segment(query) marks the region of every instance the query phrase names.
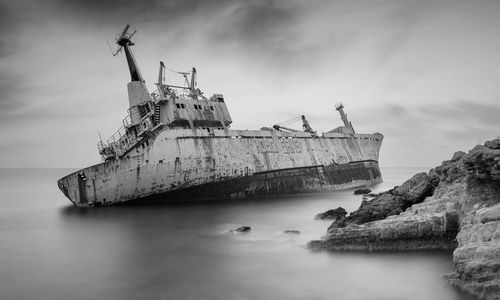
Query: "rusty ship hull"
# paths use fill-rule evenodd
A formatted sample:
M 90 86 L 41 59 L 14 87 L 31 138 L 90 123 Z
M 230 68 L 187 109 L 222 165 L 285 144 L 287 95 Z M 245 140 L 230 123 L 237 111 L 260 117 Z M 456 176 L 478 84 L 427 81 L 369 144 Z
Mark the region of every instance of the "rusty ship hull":
M 366 186 L 378 183 L 382 180 L 378 164 L 379 151 L 383 138 L 382 134 L 357 134 L 325 133 L 322 137 L 314 138 L 304 134 L 266 131 L 214 131 L 212 135 L 204 131 L 165 131 L 157 137 L 142 154 L 103 163 L 80 170 L 59 180 L 58 185 L 65 195 L 76 205 L 80 207 L 118 204 L 130 201 L 137 202 L 175 201 L 221 199 L 235 199 L 280 194 L 335 190 Z
M 191 72 L 180 72 L 169 69 L 161 62 L 155 91 L 150 94 L 131 49 L 134 44 L 131 39 L 135 32 L 130 33 L 128 24 L 116 40 L 118 48 L 114 55 L 124 51 L 132 80 L 127 84 L 129 107 L 122 125 L 107 141 L 98 141 L 98 149 L 102 163 L 82 169 L 66 176 L 58 181 L 58 187 L 73 204 L 80 207 L 111 205 L 130 202 L 199 200 L 247 198 L 268 195 L 330 190 L 372 185 L 382 180 L 378 164 L 379 152 L 383 138 L 382 134 L 360 134 L 356 132 L 343 110 L 343 105 L 339 102 L 334 108 L 339 112 L 344 125 L 319 135 L 313 130 L 304 115 L 260 130 L 234 130 L 230 128 L 232 120 L 223 95 L 214 93 L 209 99 L 197 86 L 197 75 L 195 67 Z M 166 84 L 165 73 L 166 69 L 184 77 L 184 86 Z M 288 127 L 291 121 L 296 122 L 302 120 L 302 131 Z

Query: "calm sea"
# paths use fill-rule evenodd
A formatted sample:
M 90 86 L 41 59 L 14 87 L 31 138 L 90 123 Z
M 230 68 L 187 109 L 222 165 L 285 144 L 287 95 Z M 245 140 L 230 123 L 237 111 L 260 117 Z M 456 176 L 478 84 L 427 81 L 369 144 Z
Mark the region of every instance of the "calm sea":
M 250 299 L 431 299 L 436 300 L 473 299 L 447 285 L 442 279 L 443 274 L 452 272 L 452 252 L 358 253 L 311 252 L 303 246 L 309 241 L 320 238 L 325 232 L 330 222 L 314 220 L 315 214 L 340 205 L 350 212 L 359 206 L 362 197 L 347 191 L 299 195 L 230 203 L 210 203 L 81 209 L 73 208 L 56 187 L 56 180 L 73 170 L 67 169 L 0 169 L 0 299 Z M 400 183 L 422 169 L 408 168 L 386 168 L 381 170 L 385 181 L 373 190 L 380 192 Z M 232 234 L 227 231 L 243 225 L 252 226 L 249 234 Z M 283 230 L 300 230 L 301 235 L 286 235 Z

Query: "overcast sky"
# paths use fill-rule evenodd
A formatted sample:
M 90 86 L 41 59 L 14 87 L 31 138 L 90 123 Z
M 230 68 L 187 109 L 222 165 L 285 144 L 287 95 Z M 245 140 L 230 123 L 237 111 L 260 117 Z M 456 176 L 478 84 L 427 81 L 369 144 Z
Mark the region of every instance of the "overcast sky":
M 0 0 L 0 167 L 84 167 L 101 161 L 97 151 L 98 129 L 105 139 L 120 127 L 128 106 L 126 84 L 130 79 L 124 55 L 112 57 L 105 38 L 114 46 L 114 37 L 128 22 L 136 29 L 134 53 L 150 91 L 154 90 L 160 59 L 171 69 L 186 71 L 197 66 L 199 88 L 207 94 L 223 93 L 233 119 L 232 129 L 259 129 L 305 113 L 315 131 L 327 131 L 342 124 L 333 104 L 341 100 L 357 132 L 364 133 L 381 132 L 385 137 L 380 156 L 381 166 L 435 166 L 458 150 L 467 150 L 476 144 L 500 135 L 500 1 L 436 1 L 414 0 L 378 1 L 292 1 L 246 0 L 94 1 L 80 0 L 12 1 Z M 169 73 L 166 78 L 173 83 L 183 83 L 177 75 Z

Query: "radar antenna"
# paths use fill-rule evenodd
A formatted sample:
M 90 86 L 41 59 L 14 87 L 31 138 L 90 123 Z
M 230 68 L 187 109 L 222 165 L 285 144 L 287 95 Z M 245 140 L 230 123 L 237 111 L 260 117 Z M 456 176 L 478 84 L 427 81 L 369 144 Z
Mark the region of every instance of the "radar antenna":
M 116 39 L 116 42 L 119 46 L 115 52 L 113 52 L 113 56 L 117 56 L 118 52 L 119 54 L 125 45 L 129 46 L 133 46 L 135 44 L 130 40 L 137 31 L 135 29 L 133 33 L 128 33 L 129 27 L 130 29 L 130 24 L 127 24 L 122 33 L 118 35 L 115 39 Z
M 131 32 L 133 33 L 128 33 L 131 24 L 127 24 L 124 29 L 116 38 L 116 44 L 120 47 L 113 53 L 114 57 L 124 49 L 131 77 L 131 81 L 137 81 L 144 82 L 144 80 L 133 55 L 130 49 L 134 44 L 131 39 L 137 31 Z

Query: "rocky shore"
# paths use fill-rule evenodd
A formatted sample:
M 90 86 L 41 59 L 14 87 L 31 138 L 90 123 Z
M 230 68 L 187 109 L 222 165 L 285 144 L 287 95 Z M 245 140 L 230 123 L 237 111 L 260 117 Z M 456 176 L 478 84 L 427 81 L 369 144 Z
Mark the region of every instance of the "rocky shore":
M 463 152 L 456 152 L 451 159 L 426 173 L 418 173 L 400 186 L 376 196 L 372 199 L 363 201 L 359 209 L 347 216 L 337 215 L 323 239 L 309 242 L 309 248 L 319 250 L 405 250 L 428 249 L 453 249 L 454 273 L 446 275 L 447 280 L 452 284 L 482 299 L 500 299 L 500 138 L 475 147 L 467 153 Z M 343 212 L 340 207 L 336 212 Z

